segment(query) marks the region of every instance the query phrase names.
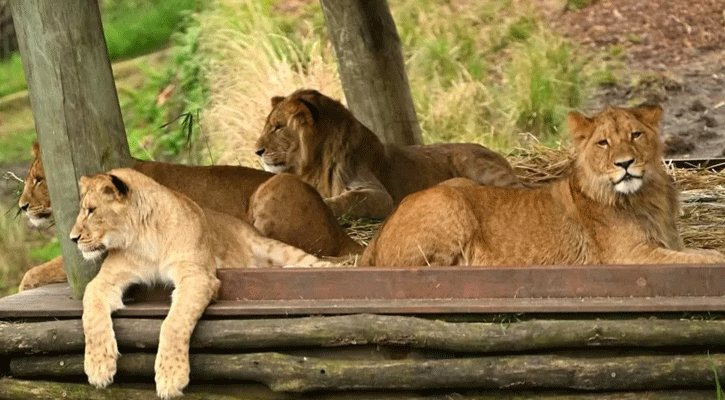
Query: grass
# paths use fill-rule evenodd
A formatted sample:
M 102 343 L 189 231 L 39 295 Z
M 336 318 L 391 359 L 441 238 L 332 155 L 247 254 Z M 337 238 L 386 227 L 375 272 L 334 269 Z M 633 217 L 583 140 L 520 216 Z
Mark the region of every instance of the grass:
M 27 87 L 21 59 L 18 53 L 15 53 L 7 60 L 0 62 L 0 97 L 27 89 Z
M 168 44 L 172 34 L 178 30 L 184 14 L 198 9 L 201 3 L 197 0 L 107 0 L 102 3 L 102 15 L 104 34 L 110 59 L 115 60 L 133 57 L 150 52 Z M 28 89 L 19 53 L 15 53 L 9 60 L 0 62 L 0 97 Z
M 521 144 L 521 136 L 533 135 L 544 143 L 558 143 L 567 111 L 580 107 L 599 76 L 603 80 L 610 78 L 598 73 L 598 58 L 584 55 L 577 47 L 548 30 L 531 3 L 516 1 L 467 1 L 451 3 L 446 1 L 391 0 L 389 4 L 398 28 L 415 106 L 425 142 L 464 141 L 481 143 L 497 150 L 507 151 Z M 253 154 L 254 142 L 262 128 L 271 96 L 288 94 L 300 87 L 312 87 L 340 100 L 342 96 L 334 53 L 327 39 L 322 12 L 316 2 L 300 7 L 293 16 L 277 11 L 274 1 L 221 0 L 197 17 L 200 33 L 200 51 L 208 61 L 203 69 L 209 86 L 209 101 L 202 115 L 202 129 L 208 133 L 219 162 L 256 165 Z

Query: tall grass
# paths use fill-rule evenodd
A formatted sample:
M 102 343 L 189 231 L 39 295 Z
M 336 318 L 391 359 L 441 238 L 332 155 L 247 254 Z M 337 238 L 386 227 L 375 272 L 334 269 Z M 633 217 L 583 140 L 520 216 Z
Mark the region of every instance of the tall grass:
M 583 57 L 577 48 L 546 28 L 531 2 L 518 0 L 447 1 L 391 0 L 389 4 L 399 32 L 415 106 L 425 142 L 460 141 L 478 142 L 498 150 L 508 150 L 520 144 L 522 134 L 533 135 L 546 143 L 558 143 L 566 112 L 580 105 L 592 83 L 591 60 Z M 321 10 L 316 2 L 305 5 L 293 15 L 276 10 L 274 1 L 218 0 L 196 19 L 200 27 L 200 50 L 208 60 L 204 70 L 209 86 L 209 100 L 202 118 L 202 129 L 210 136 L 221 162 L 254 164 L 254 141 L 261 131 L 271 96 L 288 94 L 299 87 L 312 87 L 340 100 L 342 96 L 334 54 L 327 38 Z
M 266 114 L 271 109 L 270 100 L 272 96 L 288 94 L 299 87 L 313 87 L 339 100 L 342 94 L 333 52 L 329 44 L 322 40 L 319 33 L 322 25 L 321 16 L 317 21 L 294 24 L 283 16 L 276 15 L 271 1 L 224 0 L 197 17 L 200 30 L 199 50 L 208 60 L 204 70 L 209 90 L 209 98 L 202 117 L 202 130 L 208 137 L 216 155 L 216 162 L 256 166 L 254 142 L 262 128 Z

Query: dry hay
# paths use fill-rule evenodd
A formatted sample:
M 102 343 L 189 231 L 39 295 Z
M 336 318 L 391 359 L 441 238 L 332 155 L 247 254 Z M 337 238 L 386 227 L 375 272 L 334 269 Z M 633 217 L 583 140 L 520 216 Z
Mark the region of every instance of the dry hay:
M 681 194 L 681 214 L 679 220 L 680 233 L 687 247 L 715 249 L 725 253 L 725 174 L 703 169 L 687 169 L 677 168 L 667 165 L 669 174 L 673 177 Z M 516 149 L 508 158 L 518 175 L 527 182 L 534 184 L 542 184 L 565 176 L 574 154 L 569 150 L 552 148 L 541 145 L 534 145 L 527 149 Z M 342 222 L 348 234 L 360 243 L 367 244 L 379 227 L 380 221 L 362 220 L 344 220 Z

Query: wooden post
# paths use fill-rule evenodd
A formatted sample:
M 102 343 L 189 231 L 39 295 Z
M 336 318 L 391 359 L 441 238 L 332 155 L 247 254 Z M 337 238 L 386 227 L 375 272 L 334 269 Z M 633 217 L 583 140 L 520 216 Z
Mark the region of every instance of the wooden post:
M 324 15 L 329 36 L 334 46 L 343 87 L 349 109 L 363 124 L 377 134 L 383 142 L 401 145 L 422 144 L 421 135 L 405 70 L 399 37 L 386 0 L 320 0 Z
M 96 273 L 99 264 L 84 261 L 68 236 L 77 215 L 79 199 L 77 181 L 80 176 L 104 171 L 108 169 L 132 164 L 101 24 L 99 8 L 96 0 L 12 0 L 13 16 L 25 73 L 55 219 L 69 282 L 76 298 L 81 298 L 85 286 Z

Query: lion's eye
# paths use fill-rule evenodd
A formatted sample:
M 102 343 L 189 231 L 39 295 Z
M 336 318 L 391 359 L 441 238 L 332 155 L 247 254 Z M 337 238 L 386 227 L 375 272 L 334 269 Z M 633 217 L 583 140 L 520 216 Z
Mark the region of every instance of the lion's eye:
M 608 145 L 609 144 L 607 139 L 603 139 L 597 142 L 597 144 L 598 146 L 603 147 L 607 147 Z
M 34 185 L 37 185 L 41 183 L 43 179 L 44 178 L 35 178 L 33 182 Z
M 642 132 L 640 131 L 633 131 L 631 134 L 631 139 L 634 140 L 641 136 L 642 134 Z
M 279 124 L 274 127 L 274 131 L 278 131 L 282 129 L 284 126 L 280 124 Z
M 96 208 L 94 207 L 89 207 L 85 210 L 87 210 L 87 214 L 89 215 L 93 213 L 94 212 Z

